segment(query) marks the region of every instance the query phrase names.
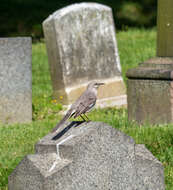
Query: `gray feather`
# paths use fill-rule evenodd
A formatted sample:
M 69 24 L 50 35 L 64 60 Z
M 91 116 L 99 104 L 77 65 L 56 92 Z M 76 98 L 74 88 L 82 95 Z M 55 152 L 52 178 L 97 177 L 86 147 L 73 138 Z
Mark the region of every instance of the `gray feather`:
M 73 111 L 73 109 L 70 109 L 63 118 L 56 126 L 57 127 L 53 128 L 54 129 L 50 132 L 55 132 L 68 118 L 70 118 Z

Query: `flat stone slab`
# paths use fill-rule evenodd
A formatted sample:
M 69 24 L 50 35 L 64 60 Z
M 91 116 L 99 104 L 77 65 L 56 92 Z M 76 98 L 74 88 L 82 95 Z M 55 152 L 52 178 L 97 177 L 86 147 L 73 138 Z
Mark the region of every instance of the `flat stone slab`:
M 173 80 L 173 58 L 169 57 L 163 58 L 165 57 L 156 57 L 148 60 L 143 63 L 140 63 L 138 67 L 130 69 L 127 71 L 126 76 L 130 79 L 145 79 L 168 80 Z
M 90 122 L 86 123 L 74 122 L 70 123 L 66 123 L 57 133 L 51 133 L 41 139 L 35 146 L 36 153 L 33 155 L 29 155 L 24 158 L 9 177 L 9 190 L 41 190 L 80 190 L 82 189 L 87 190 L 105 189 L 116 190 L 165 190 L 163 166 L 143 145 L 137 145 L 132 138 L 104 123 L 98 122 Z
M 117 46 L 114 22 L 111 8 L 97 3 L 80 3 L 71 5 L 56 11 L 43 22 L 44 33 L 50 67 L 53 90 L 53 96 L 60 102 L 65 105 L 70 105 L 79 97 L 90 81 L 97 80 L 106 84 L 98 92 L 98 103 L 100 107 L 121 106 L 126 105 L 126 91 L 121 74 L 121 69 Z
M 32 121 L 32 80 L 31 59 L 31 52 L 32 54 L 31 45 L 31 37 L 18 37 L 16 38 L 0 38 L 0 122 L 7 123 L 24 123 Z

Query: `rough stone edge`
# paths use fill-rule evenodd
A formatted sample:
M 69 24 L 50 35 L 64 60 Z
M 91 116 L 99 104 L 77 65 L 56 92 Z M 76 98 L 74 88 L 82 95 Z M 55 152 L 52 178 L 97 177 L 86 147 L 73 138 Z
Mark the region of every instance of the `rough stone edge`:
M 164 172 L 164 167 L 160 161 L 155 157 L 154 156 L 146 147 L 144 144 L 137 144 L 135 142 L 135 157 L 136 163 L 135 161 L 136 170 L 138 178 L 141 178 L 141 180 L 144 180 L 144 176 L 140 176 L 138 170 L 138 166 L 137 159 L 139 163 L 139 160 L 144 162 L 146 163 L 148 162 L 149 164 L 147 165 L 151 165 L 156 167 L 159 168 L 159 172 L 158 175 L 160 174 L 162 177 L 161 182 L 160 180 L 159 186 L 163 189 L 161 190 L 165 190 Z M 153 185 L 152 180 L 154 179 L 150 177 L 148 182 L 150 183 L 150 181 L 153 187 Z M 148 185 L 150 184 L 146 184 L 148 189 Z M 142 182 L 145 184 L 145 181 Z M 156 177 L 158 176 L 153 176 Z M 158 184 L 155 185 L 157 186 Z M 158 187 L 154 187 L 156 188 Z M 160 186 L 161 185 L 163 186 Z
M 171 57 L 164 57 L 166 58 L 160 57 L 153 57 L 155 58 L 151 58 L 142 63 L 140 63 L 137 67 L 129 69 L 126 73 L 127 78 L 132 79 L 155 79 L 172 80 L 173 78 L 173 71 L 172 73 L 173 67 L 173 58 Z
M 134 162 L 137 158 L 139 161 L 139 159 L 143 161 L 148 160 L 149 160 L 151 164 L 153 161 L 153 165 L 157 165 L 156 164 L 160 167 L 160 170 L 163 175 L 163 179 L 164 179 L 164 175 L 162 172 L 163 167 L 160 161 L 158 161 L 148 149 L 142 144 L 136 144 L 134 140 L 131 136 L 127 135 L 119 130 L 118 129 L 114 129 L 118 132 L 116 133 L 121 133 L 124 137 L 128 137 L 128 141 L 133 144 L 134 148 L 135 159 Z M 82 137 L 81 134 L 84 133 L 83 135 L 87 135 L 88 134 L 94 130 L 94 128 L 86 128 L 85 131 L 83 131 L 76 136 L 74 136 L 66 141 L 63 140 L 58 143 L 59 152 L 60 152 L 62 159 L 70 158 L 72 162 L 73 158 L 73 148 L 71 147 L 76 146 L 74 145 L 79 141 L 73 138 L 76 137 L 79 135 L 79 139 L 83 138 Z M 35 166 L 29 158 L 31 156 L 35 156 L 35 154 L 33 155 L 29 155 L 24 158 L 20 163 L 9 177 L 13 175 L 16 171 L 20 164 L 22 164 L 26 158 L 29 162 L 31 162 L 36 168 L 34 169 L 38 170 L 37 166 Z M 101 124 L 105 126 L 106 127 L 111 127 L 113 131 L 113 127 L 108 124 L 100 122 L 96 122 L 96 125 L 94 126 L 96 129 L 100 127 Z M 54 136 L 55 133 L 50 134 L 52 135 L 47 135 L 40 140 L 42 140 L 45 138 L 51 138 L 49 137 Z M 52 174 L 56 172 L 57 172 L 57 170 L 53 172 L 52 173 Z M 72 144 L 71 140 L 74 141 Z M 136 172 L 137 172 L 138 169 L 136 168 Z M 40 170 L 39 172 L 42 176 L 43 174 L 40 173 Z M 56 142 L 54 146 L 58 145 L 56 144 Z M 135 164 L 134 167 L 136 167 L 137 166 Z M 49 177 L 48 175 L 44 177 Z M 162 189 L 164 190 L 164 186 Z M 65 127 L 67 124 L 66 122 Z M 62 166 L 61 170 L 63 168 Z M 60 129 L 59 130 L 60 132 Z M 142 153 L 144 154 L 141 154 Z
M 13 171 L 8 177 L 8 189 L 13 190 L 13 183 L 12 179 L 15 178 L 16 178 L 16 172 L 17 174 L 19 170 L 24 164 L 25 169 L 27 168 L 31 169 L 31 167 L 37 172 L 39 173 L 39 176 L 41 180 L 41 181 L 45 182 L 43 180 L 43 176 L 40 172 L 38 168 L 36 167 L 35 166 L 32 162 L 29 157 L 31 156 L 35 156 L 33 155 L 28 155 L 24 157 L 19 163 Z M 22 170 L 22 172 L 26 172 L 26 170 Z M 14 190 L 19 190 L 15 188 Z
M 43 23 L 48 21 L 54 18 L 55 19 L 59 19 L 63 16 L 67 15 L 68 14 L 72 11 L 74 12 L 79 10 L 82 9 L 87 8 L 94 9 L 111 11 L 111 8 L 108 6 L 102 4 L 96 3 L 91 3 L 93 2 L 87 3 L 88 2 L 85 2 L 81 3 L 77 3 L 67 6 L 56 11 L 51 14 Z

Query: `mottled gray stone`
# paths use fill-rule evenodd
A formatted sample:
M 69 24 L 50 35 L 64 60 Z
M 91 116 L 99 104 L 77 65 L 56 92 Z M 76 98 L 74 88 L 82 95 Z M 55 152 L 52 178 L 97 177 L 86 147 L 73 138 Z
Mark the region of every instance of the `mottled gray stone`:
M 128 114 L 129 120 L 134 120 L 140 123 L 162 124 L 169 123 L 173 123 L 173 58 L 156 57 L 148 60 L 140 64 L 137 68 L 129 69 L 126 74 L 128 78 L 127 84 L 128 104 Z
M 73 123 L 67 123 L 56 133 L 50 133 L 39 141 L 35 146 L 36 154 L 26 156 L 20 163 L 9 177 L 9 190 L 55 190 L 94 190 L 98 189 L 103 190 L 164 190 L 164 178 L 163 167 L 161 163 L 146 149 L 144 145 L 136 145 L 132 138 L 106 124 L 98 122 L 93 122 L 83 123 L 77 126 L 72 126 L 72 124 L 77 125 L 74 121 Z M 63 134 L 58 140 L 51 140 L 56 135 Z
M 173 123 L 173 44 L 173 26 L 172 22 L 173 18 L 173 0 L 158 0 L 157 37 L 157 57 L 148 60 L 141 64 L 136 68 L 131 69 L 127 71 L 128 83 L 127 87 L 128 103 L 128 114 L 129 120 L 134 120 L 140 123 L 162 124 L 167 123 Z
M 76 4 L 66 7 L 55 12 L 46 19 L 43 23 L 44 34 L 45 38 L 52 80 L 54 97 L 64 104 L 68 105 L 78 98 L 82 91 L 91 80 L 100 80 L 108 85 L 103 86 L 98 99 L 101 99 L 100 104 L 104 107 L 109 105 L 109 101 L 116 105 L 126 105 L 125 87 L 121 75 L 121 69 L 118 52 L 116 38 L 114 23 L 111 8 L 97 3 L 79 3 L 81 4 Z
M 163 166 L 161 166 L 161 163 L 147 150 L 143 144 L 136 144 L 135 147 L 135 154 L 136 160 L 135 158 L 135 163 L 137 170 L 137 174 L 140 179 L 146 187 L 146 189 L 151 190 L 149 189 L 154 190 L 164 189 L 164 187 Z
M 0 122 L 7 123 L 23 123 L 28 122 L 32 120 L 32 99 L 31 74 L 32 76 L 31 69 L 31 38 L 27 37 L 18 37 L 16 38 L 0 38 Z

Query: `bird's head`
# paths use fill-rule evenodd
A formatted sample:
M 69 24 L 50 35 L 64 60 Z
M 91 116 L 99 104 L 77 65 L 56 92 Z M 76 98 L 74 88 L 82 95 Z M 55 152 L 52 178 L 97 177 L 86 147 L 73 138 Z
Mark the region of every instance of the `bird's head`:
M 104 83 L 93 81 L 95 82 L 90 82 L 87 87 L 87 89 L 98 89 L 100 87 L 98 86 L 104 85 Z

